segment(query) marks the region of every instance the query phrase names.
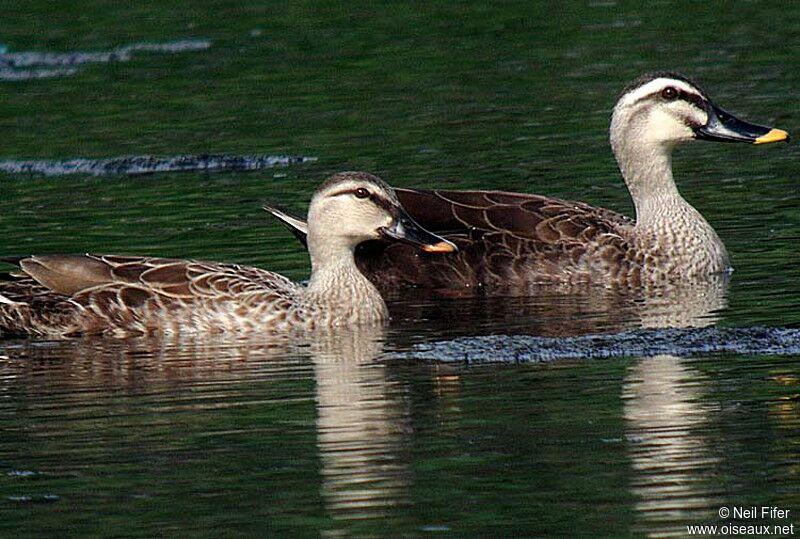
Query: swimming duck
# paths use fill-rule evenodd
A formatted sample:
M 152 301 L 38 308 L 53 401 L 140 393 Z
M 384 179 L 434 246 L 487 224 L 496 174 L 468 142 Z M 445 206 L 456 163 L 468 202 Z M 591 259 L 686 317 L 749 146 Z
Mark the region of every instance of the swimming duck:
M 401 246 L 375 242 L 364 244 L 357 253 L 357 265 L 385 293 L 404 285 L 444 289 L 529 290 L 548 283 L 566 287 L 591 285 L 635 287 L 700 280 L 731 271 L 728 255 L 720 238 L 699 212 L 680 195 L 673 179 L 671 160 L 673 148 L 680 143 L 701 140 L 762 144 L 789 139 L 785 131 L 748 123 L 719 108 L 691 80 L 673 73 L 655 73 L 638 78 L 623 91 L 612 112 L 609 141 L 635 206 L 636 220 L 610 210 L 544 196 L 494 191 L 460 191 L 397 189 L 397 196 L 411 216 L 423 226 L 457 244 L 460 252 L 442 257 L 428 257 Z M 305 234 L 305 221 L 281 210 L 273 213 L 302 240 Z
M 404 211 L 392 189 L 377 177 L 361 172 L 345 172 L 330 177 L 314 194 L 309 207 L 308 243 L 312 272 L 308 286 L 299 285 L 280 275 L 257 268 L 212 262 L 130 256 L 88 255 L 50 255 L 3 259 L 18 265 L 21 271 L 1 276 L 0 283 L 0 332 L 56 337 L 98 333 L 115 335 L 237 331 L 279 332 L 382 323 L 387 317 L 387 308 L 377 289 L 356 267 L 353 253 L 359 243 L 374 239 L 406 242 L 429 252 L 455 252 L 455 245 L 422 229 Z

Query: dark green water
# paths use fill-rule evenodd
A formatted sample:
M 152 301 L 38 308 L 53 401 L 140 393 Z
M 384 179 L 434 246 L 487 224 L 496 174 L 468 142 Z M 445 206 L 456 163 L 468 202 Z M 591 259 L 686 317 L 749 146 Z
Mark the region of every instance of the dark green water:
M 6 341 L 0 343 L 0 536 L 22 537 L 352 537 L 685 536 L 687 524 L 724 524 L 718 508 L 769 505 L 793 511 L 788 519 L 756 519 L 755 524 L 800 524 L 800 357 L 721 355 L 569 361 L 550 364 L 463 366 L 382 360 L 384 353 L 417 342 L 475 333 L 578 334 L 702 318 L 723 326 L 797 326 L 800 321 L 800 275 L 796 253 L 800 220 L 796 144 L 755 147 L 698 143 L 676 151 L 674 172 L 683 195 L 702 212 L 727 244 L 736 270 L 726 294 L 708 305 L 691 297 L 665 303 L 651 319 L 606 305 L 530 302 L 397 301 L 395 323 L 382 335 L 352 335 L 343 342 L 280 346 L 268 342 Z M 82 65 L 69 77 L 0 82 L 0 159 L 106 158 L 125 155 L 282 154 L 316 156 L 315 163 L 244 173 L 165 173 L 127 177 L 0 175 L 0 254 L 94 251 L 193 257 L 258 265 L 301 279 L 309 272 L 305 254 L 259 207 L 266 198 L 302 210 L 316 185 L 330 172 L 366 169 L 399 186 L 481 187 L 552 194 L 631 212 L 631 205 L 607 145 L 607 120 L 619 89 L 644 71 L 671 68 L 696 79 L 720 105 L 746 118 L 797 133 L 800 10 L 789 4 L 654 3 L 647 7 L 625 2 L 557 3 L 305 3 L 159 2 L 116 6 L 99 2 L 33 2 L 5 3 L 0 10 L 0 40 L 10 51 L 105 51 L 138 43 L 208 38 L 211 48 L 174 54 L 138 52 L 127 61 Z

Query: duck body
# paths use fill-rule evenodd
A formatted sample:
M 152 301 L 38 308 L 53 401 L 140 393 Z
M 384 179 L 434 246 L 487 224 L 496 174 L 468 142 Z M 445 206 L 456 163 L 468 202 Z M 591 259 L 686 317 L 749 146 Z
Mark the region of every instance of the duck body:
M 189 260 L 88 254 L 80 255 L 32 256 L 17 260 L 22 272 L 8 277 L 0 285 L 0 294 L 10 302 L 0 306 L 0 325 L 7 329 L 45 336 L 109 333 L 145 334 L 149 333 L 212 332 L 260 326 L 284 331 L 293 322 L 298 324 L 305 319 L 299 286 L 277 274 L 250 267 Z
M 680 195 L 673 179 L 671 157 L 675 146 L 696 139 L 757 144 L 786 140 L 786 132 L 743 122 L 716 106 L 688 79 L 672 73 L 657 73 L 639 78 L 624 90 L 613 110 L 609 140 L 637 212 L 635 220 L 608 209 L 544 196 L 494 191 L 457 191 L 397 189 L 397 196 L 409 213 L 419 224 L 457 244 L 459 252 L 433 258 L 401 246 L 369 241 L 356 252 L 357 265 L 384 294 L 404 285 L 467 292 L 480 290 L 490 293 L 531 293 L 545 284 L 571 288 L 588 286 L 648 288 L 716 278 L 731 271 L 728 254 L 721 239 L 701 214 Z M 304 221 L 283 212 L 275 214 L 302 240 Z
M 582 203 L 541 196 L 492 191 L 397 190 L 397 195 L 415 218 L 460 247 L 457 254 L 434 257 L 412 251 L 405 246 L 374 243 L 365 244 L 357 253 L 357 264 L 384 293 L 398 285 L 437 288 L 504 290 L 531 290 L 544 285 L 578 286 L 593 285 L 637 287 L 648 284 L 694 278 L 729 271 L 727 254 L 710 227 L 696 221 L 690 212 L 685 220 L 671 220 L 668 226 L 653 231 L 637 227 L 635 221 L 619 213 Z
M 194 260 L 86 254 L 81 255 L 32 256 L 18 260 L 23 273 L 0 282 L 0 295 L 8 301 L 0 303 L 0 326 L 9 331 L 52 337 L 103 333 L 116 335 L 241 332 L 265 331 L 283 333 L 329 327 L 380 323 L 387 318 L 386 307 L 370 283 L 339 273 L 331 286 L 335 286 L 322 303 L 307 288 L 280 275 L 254 267 Z M 357 309 L 346 297 L 360 299 Z
M 451 244 L 421 229 L 405 214 L 391 189 L 376 177 L 363 173 L 342 173 L 331 178 L 316 193 L 310 206 L 312 275 L 306 287 L 275 273 L 253 267 L 213 262 L 148 257 L 99 255 L 47 255 L 3 259 L 18 266 L 20 270 L 0 277 L 0 332 L 55 337 L 95 334 L 116 335 L 242 332 L 295 333 L 340 327 L 381 324 L 389 317 L 386 306 L 377 288 L 356 268 L 353 252 L 360 242 L 380 238 L 411 242 L 423 248 L 445 250 L 455 249 Z

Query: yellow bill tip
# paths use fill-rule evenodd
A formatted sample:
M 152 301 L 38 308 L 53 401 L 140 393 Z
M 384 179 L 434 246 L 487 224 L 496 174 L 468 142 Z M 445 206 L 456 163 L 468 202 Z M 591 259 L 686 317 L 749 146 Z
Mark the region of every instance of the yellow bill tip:
M 762 136 L 755 139 L 754 144 L 763 144 L 788 140 L 789 136 L 787 132 L 779 129 L 771 129 L 769 132 Z
M 448 241 L 442 241 L 435 244 L 428 244 L 421 247 L 422 250 L 426 252 L 437 253 L 451 253 L 457 250 L 456 246 L 452 243 Z

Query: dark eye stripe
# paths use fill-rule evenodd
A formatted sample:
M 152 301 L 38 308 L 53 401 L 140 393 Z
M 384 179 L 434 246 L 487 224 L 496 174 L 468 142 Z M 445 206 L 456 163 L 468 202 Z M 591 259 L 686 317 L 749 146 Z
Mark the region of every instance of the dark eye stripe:
M 706 101 L 701 95 L 676 88 L 678 94 L 676 98 L 671 101 L 681 100 L 691 104 L 703 111 L 706 111 Z M 633 103 L 637 103 L 641 101 L 650 99 L 661 96 L 662 89 L 642 97 Z
M 693 105 L 702 110 L 706 110 L 706 100 L 699 95 L 694 93 L 690 93 L 683 90 L 680 90 L 678 94 L 678 99 L 685 101 Z
M 396 204 L 377 194 L 370 191 L 368 199 L 377 206 L 394 216 L 397 212 Z M 355 192 L 362 188 L 357 188 L 353 189 L 346 189 L 332 193 L 330 196 L 332 197 L 346 195 L 352 195 L 357 196 Z
M 383 197 L 379 195 L 374 193 L 370 193 L 369 199 L 377 206 L 388 212 L 391 215 L 396 215 L 397 211 L 396 205 L 390 201 Z

